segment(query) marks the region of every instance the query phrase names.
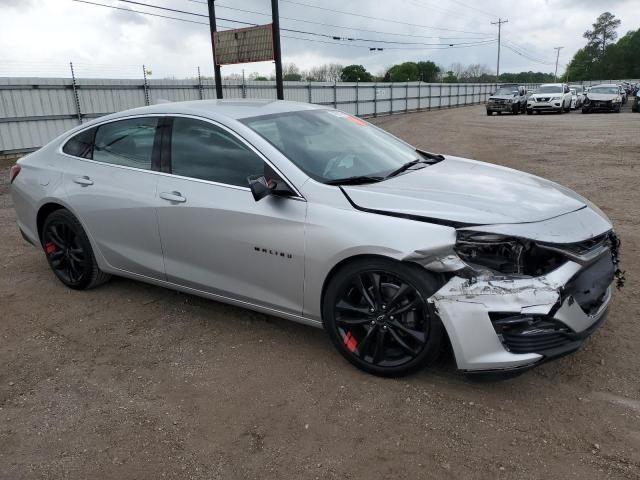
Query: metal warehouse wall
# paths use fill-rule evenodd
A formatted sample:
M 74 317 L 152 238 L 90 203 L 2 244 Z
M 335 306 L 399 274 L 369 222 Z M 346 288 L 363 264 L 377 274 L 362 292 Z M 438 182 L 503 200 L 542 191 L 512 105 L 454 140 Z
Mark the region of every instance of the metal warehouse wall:
M 45 78 L 0 78 L 0 154 L 26 152 L 38 148 L 65 131 L 81 123 L 103 115 L 127 109 L 156 103 L 162 100 L 179 101 L 215 98 L 215 86 L 211 80 L 121 80 Z M 340 83 L 318 82 L 285 82 L 285 99 L 331 106 L 358 116 L 374 116 L 426 109 L 454 107 L 484 102 L 496 88 L 496 84 L 448 84 L 415 82 L 401 83 Z M 276 89 L 274 81 L 249 81 L 244 83 L 224 82 L 223 89 L 225 98 L 276 99 Z

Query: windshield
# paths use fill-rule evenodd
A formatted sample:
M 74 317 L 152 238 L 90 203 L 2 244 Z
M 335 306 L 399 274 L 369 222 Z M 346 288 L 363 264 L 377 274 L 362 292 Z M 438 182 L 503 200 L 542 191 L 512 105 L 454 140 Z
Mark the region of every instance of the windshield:
M 325 182 L 361 176 L 382 177 L 405 164 L 420 157 L 415 149 L 359 118 L 334 110 L 309 110 L 291 112 L 246 118 L 240 121 L 246 125 L 268 141 L 309 176 L 320 182 Z
M 589 93 L 602 94 L 618 94 L 620 90 L 616 87 L 592 87 Z
M 517 88 L 505 87 L 501 87 L 496 91 L 495 95 L 511 95 L 518 92 Z
M 561 86 L 548 85 L 546 86 L 541 86 L 539 89 L 538 93 L 563 93 L 563 90 Z

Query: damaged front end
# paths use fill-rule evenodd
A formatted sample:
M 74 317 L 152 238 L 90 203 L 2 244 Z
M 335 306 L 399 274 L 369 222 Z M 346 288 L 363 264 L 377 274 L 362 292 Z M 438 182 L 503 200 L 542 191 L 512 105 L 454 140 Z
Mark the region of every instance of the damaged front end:
M 584 241 L 566 244 L 551 243 L 471 230 L 458 230 L 454 250 L 435 258 L 425 259 L 420 263 L 426 268 L 439 272 L 450 272 L 448 282 L 429 299 L 447 329 L 459 368 L 469 372 L 522 369 L 576 350 L 585 338 L 605 320 L 612 293 L 611 285 L 615 279 L 619 288 L 624 284 L 624 274 L 619 267 L 619 240 L 612 230 Z

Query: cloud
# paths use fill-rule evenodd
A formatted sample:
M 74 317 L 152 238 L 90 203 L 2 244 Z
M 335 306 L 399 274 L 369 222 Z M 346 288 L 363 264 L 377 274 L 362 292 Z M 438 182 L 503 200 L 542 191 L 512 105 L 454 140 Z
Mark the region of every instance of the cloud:
M 376 40 L 372 42 L 343 40 L 337 43 L 330 38 L 282 30 L 283 62 L 295 62 L 304 71 L 319 63 L 362 64 L 371 72 L 378 73 L 391 65 L 405 61 L 431 60 L 447 67 L 453 63 L 480 64 L 495 68 L 497 49 L 495 44 L 454 49 L 436 49 L 423 43 L 471 42 L 479 38 L 497 37 L 494 14 L 508 19 L 502 30 L 504 43 L 501 54 L 501 71 L 552 71 L 555 64 L 554 46 L 563 45 L 560 60 L 561 68 L 584 43 L 582 36 L 604 9 L 602 0 L 531 0 L 515 8 L 513 0 L 484 0 L 481 4 L 471 0 L 465 2 L 471 9 L 453 3 L 434 0 L 400 0 L 380 2 L 347 2 L 343 0 L 299 1 L 325 8 L 355 13 L 347 15 L 284 1 L 280 3 L 281 24 L 283 28 L 334 36 Z M 204 4 L 182 0 L 157 0 L 145 2 L 198 14 L 189 15 L 107 0 L 90 0 L 101 3 L 200 22 L 205 25 L 173 20 L 64 0 L 38 0 L 37 7 L 35 0 L 0 0 L 0 10 L 3 22 L 0 32 L 0 51 L 4 53 L 0 75 L 44 75 L 67 74 L 69 61 L 77 62 L 79 70 L 105 76 L 138 76 L 142 64 L 151 66 L 155 79 L 166 75 L 193 76 L 199 65 L 203 74 L 212 75 L 211 43 Z M 233 20 L 262 24 L 270 22 L 270 2 L 266 0 L 221 1 L 215 3 L 220 26 L 242 26 L 228 21 Z M 623 20 L 619 34 L 640 27 L 640 17 L 634 15 L 636 0 L 609 0 L 605 6 Z M 274 70 L 272 61 L 254 64 L 223 66 L 223 74 L 258 71 L 263 74 Z M 507 44 L 524 49 L 530 57 L 543 62 L 537 63 L 514 52 Z M 369 52 L 369 45 L 385 49 L 381 51 Z M 414 42 L 409 45 L 383 42 Z
M 27 9 L 34 4 L 34 0 L 0 0 L 0 8 L 4 7 L 4 6 L 17 9 Z

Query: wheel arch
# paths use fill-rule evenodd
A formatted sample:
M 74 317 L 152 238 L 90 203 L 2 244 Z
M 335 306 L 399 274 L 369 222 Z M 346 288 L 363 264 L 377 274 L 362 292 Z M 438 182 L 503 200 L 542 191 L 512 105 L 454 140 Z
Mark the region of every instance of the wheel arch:
M 415 262 L 407 260 L 400 260 L 391 256 L 380 254 L 373 254 L 366 253 L 362 254 L 358 254 L 347 257 L 341 260 L 333 266 L 325 277 L 321 290 L 320 301 L 320 319 L 324 325 L 324 316 L 323 307 L 326 290 L 331 281 L 339 270 L 346 265 L 355 261 L 366 259 L 374 260 L 378 259 L 395 262 L 400 264 L 409 265 L 413 268 L 419 268 L 432 275 L 444 284 L 445 280 L 442 275 L 426 269 Z
M 36 223 L 38 239 L 42 244 L 42 230 L 45 221 L 48 216 L 55 211 L 62 209 L 67 209 L 66 206 L 56 202 L 51 201 L 43 204 L 38 210 L 36 217 Z

